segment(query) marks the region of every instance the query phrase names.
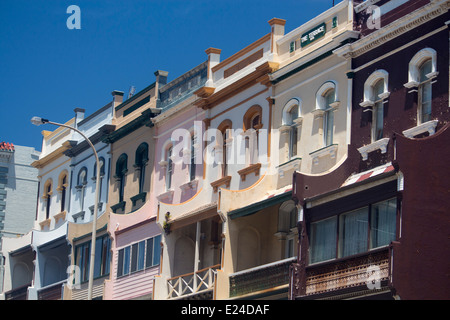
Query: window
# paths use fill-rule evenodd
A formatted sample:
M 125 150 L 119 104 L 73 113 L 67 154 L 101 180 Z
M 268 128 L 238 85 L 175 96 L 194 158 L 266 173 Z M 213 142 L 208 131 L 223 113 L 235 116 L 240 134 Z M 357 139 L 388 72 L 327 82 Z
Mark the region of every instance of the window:
M 431 59 L 428 59 L 420 66 L 419 70 L 420 82 L 418 88 L 419 99 L 418 97 L 419 104 L 419 108 L 418 112 L 419 124 L 426 122 L 431 120 L 431 113 L 432 107 L 431 109 L 432 99 L 432 85 L 431 83 L 432 79 L 427 78 L 427 74 L 430 74 L 432 69 L 432 63 Z
M 232 123 L 229 119 L 222 121 L 218 128 L 219 133 L 220 131 L 221 137 L 223 139 L 219 139 L 218 142 L 221 141 L 222 145 L 217 147 L 221 148 L 222 157 L 221 162 L 221 176 L 222 178 L 227 176 L 228 174 L 228 153 L 229 151 L 227 145 L 228 143 L 231 139 L 231 135 Z
M 122 154 L 118 159 L 116 163 L 116 172 L 115 177 L 119 184 L 119 189 L 118 187 L 119 195 L 119 202 L 125 201 L 124 200 L 125 179 L 125 177 L 127 170 L 127 163 L 128 157 L 126 154 Z
M 140 144 L 136 151 L 135 158 L 135 166 L 139 173 L 139 193 L 142 193 L 144 190 L 146 165 L 148 161 L 148 145 L 147 143 L 143 143 L 141 144 Z
M 95 244 L 96 245 L 94 267 L 94 278 L 96 278 L 108 275 L 110 271 L 110 240 L 108 235 L 104 235 L 97 238 Z M 91 241 L 75 246 L 75 263 L 80 269 L 80 281 L 83 282 L 88 281 L 89 276 L 90 260 L 90 251 Z
M 320 87 L 316 94 L 316 108 L 315 112 L 319 115 L 319 118 L 323 117 L 323 121 L 321 125 L 323 137 L 323 143 L 325 147 L 327 147 L 333 144 L 334 120 L 334 111 L 339 107 L 339 102 L 337 99 L 337 84 L 333 81 L 327 81 Z
M 190 168 L 189 166 L 190 181 L 191 181 L 195 180 L 196 176 L 196 172 L 195 153 L 195 136 L 193 133 L 191 137 L 191 141 L 190 160 Z
M 372 112 L 372 143 L 383 138 L 383 129 L 384 117 L 383 98 L 379 96 L 384 92 L 384 80 L 380 78 L 373 87 L 373 92 L 372 101 L 374 101 L 374 106 Z
M 118 251 L 118 260 L 117 277 L 119 277 L 143 270 L 146 268 L 153 267 L 160 264 L 160 246 L 161 236 L 157 236 L 139 242 L 123 248 Z
M 334 143 L 333 142 L 334 119 L 334 110 L 331 105 L 331 104 L 335 102 L 335 92 L 332 88 L 331 90 L 327 91 L 325 95 L 324 96 L 325 104 L 326 110 L 325 108 L 324 121 L 324 140 L 325 146 L 329 146 Z
M 173 170 L 173 165 L 172 154 L 173 148 L 171 145 L 166 151 L 166 162 L 167 160 L 166 175 L 165 179 L 166 185 L 166 189 L 167 191 L 171 189 L 172 178 Z
M 417 88 L 418 94 L 418 108 L 417 112 L 418 118 L 418 125 L 427 122 L 431 120 L 432 104 L 432 84 L 439 73 L 437 70 L 437 51 L 431 48 L 424 48 L 414 55 L 409 64 L 409 72 L 408 76 L 409 82 L 403 85 L 409 89 Z M 409 91 L 414 92 L 415 90 Z
M 84 167 L 79 171 L 78 175 L 77 184 L 76 188 L 81 192 L 80 197 L 80 203 L 81 211 L 85 210 L 84 209 L 84 202 L 85 194 L 86 190 L 85 190 L 87 183 L 87 171 L 86 167 Z
M 50 180 L 48 180 L 44 186 L 44 197 L 46 200 L 46 219 L 49 219 L 50 215 L 51 204 L 52 186 L 52 181 Z
M 262 108 L 258 105 L 254 105 L 248 109 L 244 116 L 244 131 L 246 134 L 244 138 L 245 146 L 245 156 L 247 165 L 255 164 L 257 162 L 258 156 L 259 133 L 259 129 L 263 128 L 262 119 Z
M 102 157 L 99 158 L 100 166 L 100 177 L 99 196 L 99 202 L 101 202 L 102 186 L 103 177 L 105 173 L 105 159 Z M 95 162 L 94 166 L 93 175 L 93 179 L 96 180 L 97 170 L 97 165 Z
M 66 193 L 67 180 L 67 177 L 68 176 L 64 175 L 61 181 L 61 211 L 62 213 L 65 209 Z
M 379 202 L 348 212 L 322 220 L 310 223 L 310 263 L 315 263 L 332 259 L 345 257 L 360 253 L 376 248 L 389 245 L 391 241 L 395 240 L 396 226 L 397 198 L 391 199 Z

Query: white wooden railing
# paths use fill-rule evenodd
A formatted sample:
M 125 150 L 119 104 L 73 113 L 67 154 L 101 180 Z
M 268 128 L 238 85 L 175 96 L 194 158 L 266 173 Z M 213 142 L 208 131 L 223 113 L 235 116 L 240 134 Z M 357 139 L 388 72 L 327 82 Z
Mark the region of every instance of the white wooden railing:
M 178 276 L 168 279 L 168 299 L 173 299 L 183 297 L 187 297 L 188 295 L 192 295 L 207 291 L 213 289 L 214 283 L 216 276 L 217 270 L 221 265 L 215 265 L 195 272 Z

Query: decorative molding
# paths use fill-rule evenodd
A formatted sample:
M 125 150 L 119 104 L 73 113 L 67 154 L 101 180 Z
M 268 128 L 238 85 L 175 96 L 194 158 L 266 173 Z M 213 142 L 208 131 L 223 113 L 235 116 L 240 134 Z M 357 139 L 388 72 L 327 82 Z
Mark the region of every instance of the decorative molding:
M 382 154 L 386 153 L 388 144 L 390 139 L 388 138 L 383 138 L 372 143 L 357 149 L 360 153 L 363 159 L 365 162 L 368 158 L 368 153 L 380 149 Z
M 226 185 L 227 189 L 228 188 L 230 187 L 231 177 L 232 176 L 226 176 L 224 177 L 219 179 L 211 183 L 211 185 L 213 188 L 214 192 L 216 192 L 218 191 L 218 187 L 222 185 Z
M 194 179 L 194 180 L 189 181 L 181 185 L 180 184 L 180 188 L 184 191 L 191 189 L 193 189 L 197 188 L 198 183 L 198 179 Z
M 296 171 L 301 169 L 300 168 L 302 158 L 298 157 L 297 157 L 288 161 L 277 166 L 279 176 L 282 178 L 284 177 L 285 172 L 286 172 L 294 170 Z
M 328 155 L 332 158 L 335 158 L 337 153 L 338 145 L 336 144 L 332 144 L 332 145 L 319 149 L 308 154 L 312 157 L 314 165 L 317 165 L 319 161 L 319 159 Z
M 252 164 L 243 169 L 239 170 L 238 172 L 240 176 L 242 181 L 244 181 L 246 180 L 246 176 L 251 173 L 254 172 L 256 176 L 258 176 L 260 171 L 261 165 L 261 163 L 255 163 L 257 164 Z
M 409 138 L 413 138 L 418 135 L 428 132 L 430 134 L 428 135 L 433 135 L 435 133 L 435 129 L 437 125 L 438 121 L 439 120 L 432 120 L 427 122 L 426 122 L 414 127 L 410 129 L 405 130 L 402 132 L 405 137 Z
M 65 220 L 65 219 L 67 212 L 68 211 L 63 211 L 59 213 L 54 215 L 53 217 L 55 220 L 55 224 L 58 223 L 58 222 L 60 219 Z
M 428 4 L 401 18 L 355 42 L 344 46 L 336 50 L 336 53 L 342 55 L 346 58 L 355 58 L 409 31 L 424 24 L 425 23 L 447 12 L 450 5 L 450 1 L 437 0 L 439 1 L 432 1 Z
M 171 201 L 173 197 L 174 191 L 175 190 L 170 189 L 165 192 L 158 195 L 157 198 L 158 200 L 162 202 L 164 200 Z

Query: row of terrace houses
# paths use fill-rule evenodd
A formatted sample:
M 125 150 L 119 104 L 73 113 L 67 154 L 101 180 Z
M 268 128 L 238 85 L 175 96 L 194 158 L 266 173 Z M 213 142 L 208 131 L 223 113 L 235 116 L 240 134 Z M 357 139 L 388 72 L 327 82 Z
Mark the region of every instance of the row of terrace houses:
M 169 82 L 168 71 L 156 70 L 154 82 L 125 100 L 123 91 L 113 90 L 111 101 L 88 117 L 80 107 L 66 124 L 84 133 L 94 145 L 100 160 L 100 178 L 96 177 L 96 158 L 86 139 L 66 126 L 43 132 L 42 152 L 32 165 L 38 172 L 37 210 L 29 213 L 35 224 L 19 237 L 3 238 L 3 299 L 88 300 L 91 285 L 92 299 L 116 300 L 145 299 L 161 300 L 292 299 L 449 299 L 448 193 L 450 189 L 448 164 L 450 131 L 449 78 L 449 0 L 391 0 L 365 1 L 345 0 L 286 34 L 284 19 L 269 19 L 267 31 L 246 47 L 222 60 L 220 48 L 207 48 L 202 62 Z M 96 226 L 93 282 L 89 278 L 94 221 Z M 99 209 L 95 218 L 95 202 Z

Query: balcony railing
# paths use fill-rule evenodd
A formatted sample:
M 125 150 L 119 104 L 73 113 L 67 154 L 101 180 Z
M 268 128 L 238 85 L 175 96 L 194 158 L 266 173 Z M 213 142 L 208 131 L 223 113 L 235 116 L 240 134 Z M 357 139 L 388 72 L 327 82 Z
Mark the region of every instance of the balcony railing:
M 288 285 L 289 281 L 289 266 L 297 259 L 294 257 L 263 265 L 238 272 L 230 275 L 229 279 L 230 283 L 230 297 L 236 297 L 281 286 L 284 285 Z
M 328 296 L 344 292 L 378 289 L 386 283 L 387 283 L 390 277 L 389 260 L 389 247 L 384 249 L 372 251 L 364 254 L 310 266 L 306 267 L 306 296 L 321 295 Z
M 68 280 L 64 280 L 54 284 L 47 286 L 43 288 L 38 291 L 38 300 L 62 300 L 63 290 L 63 284 Z
M 169 290 L 168 299 L 185 298 L 191 295 L 199 294 L 213 289 L 217 271 L 216 271 L 221 265 L 216 265 L 195 272 L 171 278 L 168 281 L 168 286 Z
M 7 292 L 5 292 L 5 300 L 27 300 L 27 297 L 28 287 L 32 286 L 31 285 L 31 283 L 25 285 L 14 289 Z

